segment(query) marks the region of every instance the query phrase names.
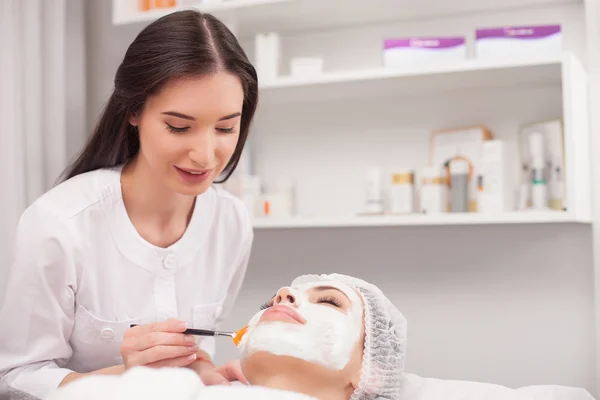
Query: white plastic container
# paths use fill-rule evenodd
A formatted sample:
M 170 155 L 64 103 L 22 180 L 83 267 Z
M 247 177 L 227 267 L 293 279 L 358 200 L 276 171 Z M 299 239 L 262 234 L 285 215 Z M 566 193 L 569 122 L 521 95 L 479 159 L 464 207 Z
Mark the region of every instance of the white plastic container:
M 440 168 L 428 167 L 421 171 L 420 205 L 421 213 L 430 214 L 443 213 L 447 211 L 447 189 L 445 183 L 445 179 Z
M 256 217 L 254 216 L 260 215 L 259 212 L 258 203 L 260 199 L 260 179 L 258 176 L 246 175 L 241 177 L 241 195 L 240 197 L 244 203 L 251 217 Z
M 259 215 L 262 217 L 289 218 L 295 215 L 295 186 L 293 181 L 289 179 L 280 179 L 269 185 L 261 197 L 260 205 L 261 209 Z
M 284 192 L 276 192 L 272 193 L 264 193 L 261 197 L 262 213 L 261 217 L 278 218 L 288 218 L 292 216 L 292 211 L 291 202 L 288 194 Z
M 366 175 L 365 200 L 364 213 L 369 214 L 382 214 L 384 210 L 383 187 L 382 172 L 380 168 L 372 168 L 366 171 Z
M 279 75 L 279 68 L 281 48 L 281 40 L 279 34 L 271 32 L 273 33 L 260 33 L 255 36 L 255 59 L 254 63 L 259 79 L 263 81 L 274 81 Z
M 408 170 L 398 170 L 392 173 L 390 177 L 388 207 L 388 211 L 392 214 L 406 214 L 414 212 L 414 175 L 413 171 L 406 169 Z

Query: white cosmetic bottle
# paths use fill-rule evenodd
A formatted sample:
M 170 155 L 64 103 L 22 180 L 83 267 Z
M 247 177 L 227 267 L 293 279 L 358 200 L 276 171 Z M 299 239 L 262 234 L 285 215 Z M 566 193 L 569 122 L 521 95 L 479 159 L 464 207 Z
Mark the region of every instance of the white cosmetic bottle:
M 537 210 L 548 210 L 548 192 L 544 154 L 544 146 L 543 137 L 541 133 L 537 132 L 531 134 L 529 138 L 531 161 L 531 208 Z
M 414 183 L 414 174 L 412 170 L 405 169 L 403 170 L 398 170 L 392 173 L 389 188 L 388 211 L 392 214 L 408 214 L 414 212 L 414 203 L 413 199 L 414 195 L 414 191 L 413 187 Z
M 431 167 L 427 167 L 422 170 L 421 175 L 420 211 L 422 214 L 435 214 L 447 212 L 447 189 L 446 189 L 444 176 L 439 168 Z
M 366 193 L 364 213 L 367 214 L 382 214 L 384 210 L 383 188 L 382 173 L 381 169 L 377 168 L 372 168 L 366 171 Z

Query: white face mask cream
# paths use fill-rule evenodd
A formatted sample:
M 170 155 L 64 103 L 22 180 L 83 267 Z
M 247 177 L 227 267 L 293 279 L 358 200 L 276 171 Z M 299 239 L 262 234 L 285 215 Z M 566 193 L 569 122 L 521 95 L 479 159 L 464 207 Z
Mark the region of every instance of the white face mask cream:
M 248 330 L 240 345 L 243 358 L 255 352 L 262 351 L 283 356 L 288 356 L 319 364 L 333 370 L 341 370 L 348 364 L 359 340 L 363 322 L 362 317 L 363 306 L 359 295 L 349 286 L 335 282 L 327 282 L 322 281 L 290 288 L 291 293 L 295 298 L 295 309 L 306 322 L 302 324 L 280 321 L 272 321 L 258 322 L 265 310 L 256 314 L 250 321 Z M 337 288 L 347 295 L 350 300 L 350 307 L 345 310 L 339 309 L 325 303 L 314 303 L 309 301 L 309 290 L 320 286 L 329 286 Z M 331 296 L 318 294 L 316 298 Z M 290 304 L 283 301 L 283 305 Z M 335 297 L 344 295 L 339 294 Z

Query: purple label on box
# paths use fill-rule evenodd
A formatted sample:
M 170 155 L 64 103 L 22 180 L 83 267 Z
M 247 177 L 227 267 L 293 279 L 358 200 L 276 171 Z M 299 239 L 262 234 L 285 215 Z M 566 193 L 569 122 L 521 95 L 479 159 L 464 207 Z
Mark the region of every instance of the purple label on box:
M 512 27 L 486 28 L 476 29 L 476 39 L 495 38 L 504 38 L 527 39 L 535 39 L 544 38 L 561 32 L 561 25 L 549 25 L 547 26 L 534 26 Z
M 465 44 L 465 38 L 461 37 L 441 37 L 437 38 L 433 37 L 415 37 L 411 38 L 388 39 L 384 40 L 384 50 L 395 48 L 416 48 L 439 49 L 445 49 L 460 46 Z

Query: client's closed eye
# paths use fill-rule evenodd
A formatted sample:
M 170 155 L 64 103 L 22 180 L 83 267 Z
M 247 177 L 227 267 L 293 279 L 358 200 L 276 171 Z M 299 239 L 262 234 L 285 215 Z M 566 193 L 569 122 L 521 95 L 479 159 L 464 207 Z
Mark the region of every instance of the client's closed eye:
M 326 297 L 323 297 L 318 299 L 317 303 L 326 303 L 338 308 L 340 308 L 343 306 L 342 305 L 341 301 L 340 301 L 334 297 L 330 296 Z

